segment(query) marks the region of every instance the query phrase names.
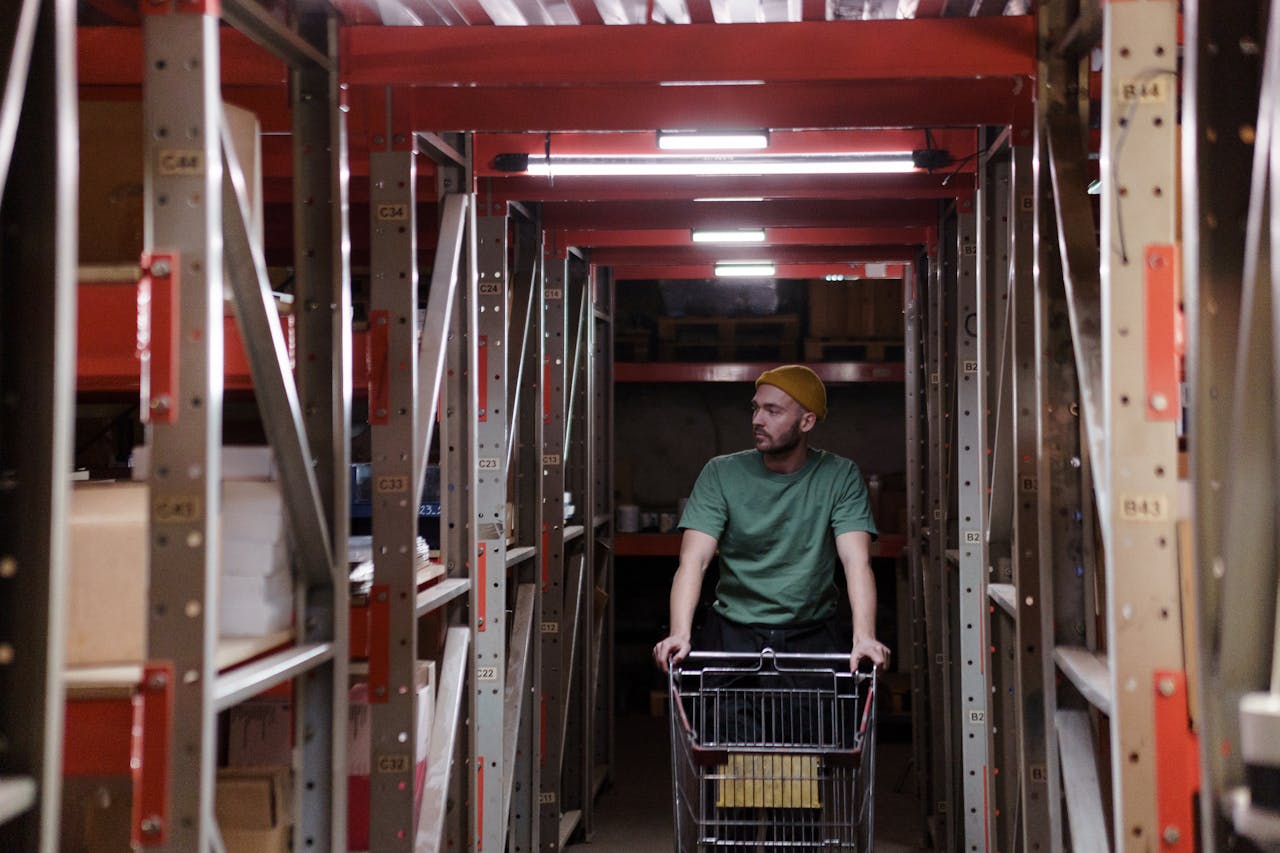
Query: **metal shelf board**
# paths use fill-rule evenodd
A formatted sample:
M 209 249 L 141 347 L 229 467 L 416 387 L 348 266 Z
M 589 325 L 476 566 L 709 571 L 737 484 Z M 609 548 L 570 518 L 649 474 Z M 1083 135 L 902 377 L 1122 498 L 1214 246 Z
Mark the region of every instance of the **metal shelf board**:
M 577 828 L 582 816 L 581 810 L 574 809 L 563 813 L 560 818 L 559 839 L 559 849 L 563 850 L 566 846 L 569 839 Z
M 565 527 L 564 537 L 564 541 L 567 542 L 575 538 L 582 536 L 584 532 L 584 527 L 581 525 L 570 525 Z
M 141 682 L 143 670 L 142 664 L 123 663 L 95 666 L 77 666 L 66 669 L 64 679 L 68 692 L 73 693 L 131 688 Z M 291 642 L 295 635 L 291 628 L 257 637 L 224 638 L 220 640 L 215 657 L 215 664 L 220 673 L 226 672 L 252 659 L 277 649 Z
M 1113 706 L 1109 667 L 1105 656 L 1080 647 L 1060 646 L 1054 649 L 1054 658 L 1058 667 L 1084 697 L 1091 704 L 1107 715 L 1111 715 Z
M 596 515 L 593 520 L 594 527 L 598 528 L 608 524 L 610 517 L 609 515 Z
M 215 682 L 213 694 L 216 711 L 225 710 L 276 685 L 293 678 L 330 661 L 334 654 L 334 643 L 309 643 L 285 649 L 219 676 Z
M 416 603 L 416 614 L 420 616 L 438 609 L 458 597 L 466 594 L 471 588 L 470 578 L 454 578 L 445 580 L 418 593 Z
M 988 596 L 1011 617 L 1017 618 L 1017 610 L 1016 591 L 1013 584 L 991 583 L 988 587 Z
M 509 568 L 523 562 L 536 554 L 536 548 L 533 546 L 521 546 L 508 549 L 506 553 L 506 566 Z
M 11 819 L 24 813 L 35 805 L 37 788 L 34 779 L 27 777 L 2 777 L 0 781 L 0 824 L 5 823 Z

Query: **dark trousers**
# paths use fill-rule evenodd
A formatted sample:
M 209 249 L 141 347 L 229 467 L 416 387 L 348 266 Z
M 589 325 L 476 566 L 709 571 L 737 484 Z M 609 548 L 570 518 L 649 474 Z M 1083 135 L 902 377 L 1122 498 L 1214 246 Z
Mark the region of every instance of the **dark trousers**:
M 803 696 L 786 704 L 784 712 L 777 704 L 760 702 L 752 696 L 758 690 L 802 691 L 807 685 L 803 677 L 784 673 L 772 676 L 734 675 L 732 683 L 723 683 L 723 696 L 717 698 L 714 710 L 701 721 L 715 730 L 702 733 L 703 743 L 759 746 L 774 743 L 796 746 L 831 742 L 833 731 L 818 731 L 814 702 Z M 757 653 L 768 647 L 778 653 L 824 654 L 848 652 L 852 644 L 835 619 L 804 625 L 781 626 L 749 625 L 734 622 L 711 610 L 693 643 L 695 650 Z M 711 834 L 725 844 L 743 849 L 758 850 L 782 849 L 784 838 L 788 849 L 799 851 L 816 849 L 821 833 L 818 814 L 807 809 L 715 808 L 713 819 L 717 825 Z M 715 798 L 714 788 L 708 789 L 707 796 Z

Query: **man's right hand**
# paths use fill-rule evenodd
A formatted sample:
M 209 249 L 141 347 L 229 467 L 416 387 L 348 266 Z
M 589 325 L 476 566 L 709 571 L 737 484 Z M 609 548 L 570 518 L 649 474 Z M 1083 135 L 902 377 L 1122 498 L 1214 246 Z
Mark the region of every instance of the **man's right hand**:
M 664 673 L 668 672 L 668 662 L 671 661 L 677 664 L 687 656 L 691 649 L 690 639 L 687 637 L 673 636 L 664 639 L 653 648 L 653 657 L 655 662 Z

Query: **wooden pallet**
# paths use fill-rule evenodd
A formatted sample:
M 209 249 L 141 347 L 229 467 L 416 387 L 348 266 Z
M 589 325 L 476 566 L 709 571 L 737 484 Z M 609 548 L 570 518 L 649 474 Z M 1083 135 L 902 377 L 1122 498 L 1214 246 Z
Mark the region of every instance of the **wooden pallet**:
M 798 358 L 799 342 L 793 339 L 788 341 L 738 341 L 702 342 L 682 342 L 660 341 L 658 348 L 660 360 L 689 362 L 710 361 L 792 362 Z
M 717 344 L 734 340 L 749 343 L 780 340 L 794 342 L 799 338 L 800 320 L 798 315 L 764 315 L 760 316 L 721 317 L 671 317 L 663 316 L 658 318 L 658 338 L 661 343 Z
M 871 362 L 900 361 L 904 359 L 904 342 L 898 339 L 874 339 L 862 338 L 854 339 L 806 338 L 804 344 L 804 357 L 806 361 L 867 361 Z
M 649 332 L 619 332 L 614 335 L 615 358 L 619 361 L 626 362 L 646 362 L 651 360 L 652 354 L 652 339 Z

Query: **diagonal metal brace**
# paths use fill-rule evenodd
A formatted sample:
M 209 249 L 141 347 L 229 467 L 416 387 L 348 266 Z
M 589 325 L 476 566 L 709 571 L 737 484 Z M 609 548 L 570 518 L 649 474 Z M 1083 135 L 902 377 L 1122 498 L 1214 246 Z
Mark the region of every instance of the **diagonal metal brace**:
M 277 460 L 284 501 L 307 580 L 316 584 L 329 584 L 334 566 L 330 535 L 309 450 L 302 410 L 266 269 L 262 248 L 249 238 L 247 210 L 249 205 L 245 179 L 224 117 L 221 126 L 224 173 L 223 198 L 224 263 L 233 293 L 233 301 L 265 429 Z
M 1091 204 L 1087 192 L 1089 181 L 1086 171 L 1087 156 L 1082 129 L 1076 117 L 1051 110 L 1045 117 L 1050 173 L 1052 178 L 1057 229 L 1085 429 L 1091 463 L 1095 469 L 1094 484 L 1099 517 L 1104 525 L 1109 524 L 1109 497 L 1105 491 L 1107 458 L 1105 445 L 1101 315 L 1101 265 Z

